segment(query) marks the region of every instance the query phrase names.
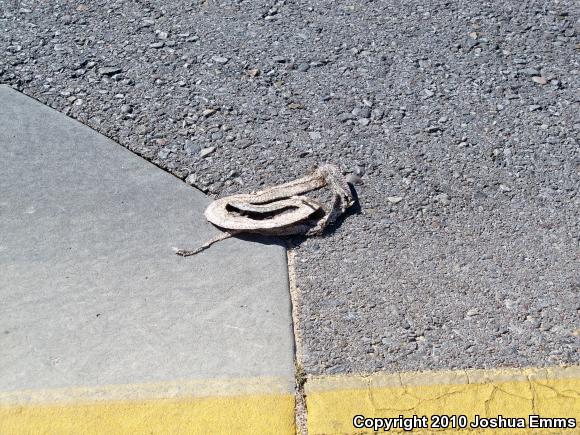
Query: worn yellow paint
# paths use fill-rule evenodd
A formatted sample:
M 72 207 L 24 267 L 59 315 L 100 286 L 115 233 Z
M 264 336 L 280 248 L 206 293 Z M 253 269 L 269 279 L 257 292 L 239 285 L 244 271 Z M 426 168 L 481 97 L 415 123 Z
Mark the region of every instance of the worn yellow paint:
M 449 415 L 466 415 L 471 422 L 476 415 L 487 417 L 523 417 L 527 420 L 529 415 L 534 414 L 544 417 L 561 417 L 576 418 L 578 428 L 569 430 L 523 429 L 468 429 L 460 431 L 456 429 L 443 430 L 423 429 L 413 430 L 413 434 L 489 433 L 498 434 L 516 433 L 521 434 L 580 434 L 580 366 L 514 369 L 472 370 L 433 372 L 357 375 L 310 378 L 305 384 L 309 435 L 373 433 L 370 429 L 354 429 L 353 418 L 356 414 L 368 417 L 428 416 L 444 414 Z M 390 433 L 403 433 L 399 428 Z
M 261 379 L 178 381 L 156 384 L 104 386 L 100 387 L 0 393 L 0 435 L 42 434 L 264 434 L 295 434 L 295 406 L 291 383 L 289 379 Z M 305 387 L 307 402 L 309 435 L 371 433 L 352 426 L 352 419 L 356 414 L 367 417 L 430 416 L 435 414 L 466 415 L 471 422 L 476 415 L 487 417 L 528 417 L 531 413 L 545 417 L 574 417 L 580 423 L 580 367 L 564 367 L 513 369 L 474 370 L 319 377 L 309 378 Z M 517 434 L 565 434 L 580 433 L 580 428 L 572 430 L 517 430 Z M 467 430 L 459 433 L 514 433 L 514 429 L 496 430 Z M 413 430 L 414 434 L 450 434 L 458 431 Z
M 40 434 L 239 434 L 295 434 L 295 406 L 294 397 L 284 383 L 270 380 L 219 381 L 171 383 L 151 385 L 132 385 L 77 389 L 10 393 L 0 394 L 0 435 Z

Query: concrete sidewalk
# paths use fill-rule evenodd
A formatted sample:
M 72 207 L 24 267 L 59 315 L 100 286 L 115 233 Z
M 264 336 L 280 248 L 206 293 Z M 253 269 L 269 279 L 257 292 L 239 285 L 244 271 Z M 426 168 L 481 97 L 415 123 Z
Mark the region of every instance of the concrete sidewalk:
M 0 433 L 44 431 L 66 433 L 77 420 L 82 405 L 85 430 L 121 427 L 125 430 L 175 426 L 200 431 L 222 427 L 240 434 L 249 427 L 276 428 L 276 434 L 294 431 L 294 384 L 293 343 L 285 248 L 275 244 L 262 244 L 233 239 L 220 243 L 202 255 L 188 258 L 177 257 L 173 249 L 195 247 L 217 232 L 202 216 L 208 200 L 203 194 L 94 131 L 5 86 L 0 86 L 0 351 Z M 167 417 L 168 399 L 185 409 L 176 420 Z

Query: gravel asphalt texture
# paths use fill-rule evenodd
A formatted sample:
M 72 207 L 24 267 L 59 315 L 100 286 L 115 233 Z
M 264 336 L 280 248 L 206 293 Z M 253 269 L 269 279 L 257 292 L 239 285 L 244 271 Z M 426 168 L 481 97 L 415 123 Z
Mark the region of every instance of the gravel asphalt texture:
M 318 163 L 337 163 L 355 182 L 361 206 L 324 237 L 305 240 L 296 249 L 297 284 L 300 290 L 299 337 L 305 371 L 309 374 L 576 363 L 580 360 L 579 184 L 580 176 L 580 5 L 574 1 L 360 1 L 127 1 L 109 0 L 48 2 L 0 0 L 0 80 L 88 125 L 213 196 L 242 192 L 297 178 Z

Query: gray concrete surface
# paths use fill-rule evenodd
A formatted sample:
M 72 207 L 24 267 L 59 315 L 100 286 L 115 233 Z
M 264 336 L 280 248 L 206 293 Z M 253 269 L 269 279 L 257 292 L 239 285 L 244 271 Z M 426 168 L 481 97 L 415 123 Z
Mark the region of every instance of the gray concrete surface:
M 293 347 L 285 252 L 284 247 L 232 239 L 214 247 L 202 256 L 187 258 L 175 256 L 173 247 L 192 247 L 216 233 L 201 214 L 209 200 L 197 190 L 85 126 L 5 86 L 0 88 L 0 391 L 217 378 L 267 376 L 286 377 L 293 386 Z
M 297 281 L 302 293 L 300 313 L 304 365 L 308 373 L 322 373 L 464 367 L 517 366 L 569 363 L 580 359 L 577 335 L 580 275 L 578 271 L 580 110 L 579 5 L 577 1 L 464 0 L 390 1 L 343 0 L 211 1 L 152 0 L 145 3 L 119 0 L 47 3 L 19 6 L 0 0 L 0 79 L 87 124 L 213 195 L 247 191 L 303 175 L 309 166 L 326 162 L 366 173 L 358 190 L 362 212 L 348 217 L 335 232 L 301 245 L 297 253 Z

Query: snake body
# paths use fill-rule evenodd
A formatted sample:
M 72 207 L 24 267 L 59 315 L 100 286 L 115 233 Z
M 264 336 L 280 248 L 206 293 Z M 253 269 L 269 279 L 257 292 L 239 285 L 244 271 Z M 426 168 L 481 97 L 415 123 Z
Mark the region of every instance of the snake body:
M 316 235 L 321 233 L 353 204 L 354 200 L 349 187 L 338 168 L 333 165 L 322 165 L 311 174 L 293 181 L 248 194 L 237 194 L 218 199 L 211 203 L 204 212 L 206 219 L 223 231 L 195 250 L 178 250 L 177 254 L 183 256 L 194 255 L 206 249 L 214 243 L 240 233 L 256 233 L 275 236 L 292 235 Z M 309 198 L 302 194 L 323 188 L 328 187 L 332 192 L 332 203 L 329 207 L 316 200 Z

